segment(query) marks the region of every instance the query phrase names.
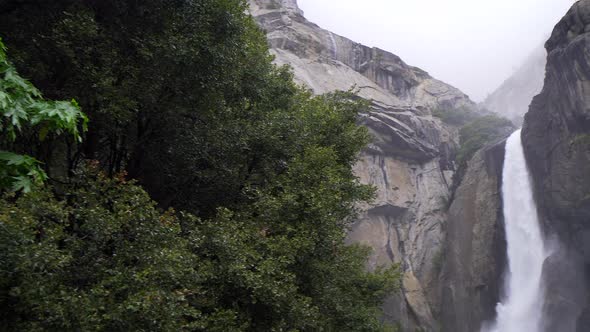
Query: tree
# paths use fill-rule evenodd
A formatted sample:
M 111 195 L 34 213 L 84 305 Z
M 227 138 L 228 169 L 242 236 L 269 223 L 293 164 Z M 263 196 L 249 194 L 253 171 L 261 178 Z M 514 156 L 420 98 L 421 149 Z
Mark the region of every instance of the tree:
M 0 207 L 0 302 L 9 309 L 0 322 L 14 330 L 34 330 L 46 325 L 55 330 L 254 331 L 338 330 L 347 331 L 375 331 L 383 329 L 377 318 L 380 300 L 400 279 L 395 269 L 364 271 L 367 249 L 344 245 L 345 232 L 355 218 L 357 203 L 371 198 L 372 188 L 360 184 L 351 170 L 360 150 L 369 140 L 366 130 L 356 124 L 358 113 L 368 109 L 349 92 L 315 96 L 294 84 L 289 68 L 273 66 L 264 35 L 247 13 L 244 0 L 34 1 L 7 0 L 0 3 L 0 30 L 5 34 L 18 68 L 52 99 L 76 98 L 92 122 L 82 144 L 52 136 L 34 144 L 23 135 L 16 138 L 14 150 L 20 153 L 34 146 L 30 155 L 48 164 L 67 169 L 50 190 L 34 190 L 24 197 L 5 196 Z M 94 160 L 85 170 L 80 168 L 84 159 Z
M 204 0 L 192 1 L 156 0 L 144 2 L 132 1 L 30 1 L 7 0 L 0 8 L 0 28 L 14 53 L 17 67 L 51 98 L 60 99 L 75 97 L 93 123 L 82 146 L 74 147 L 73 158 L 97 159 L 110 175 L 125 169 L 141 182 L 162 206 L 179 206 L 188 202 L 203 214 L 214 213 L 213 201 L 222 205 L 242 199 L 235 191 L 241 189 L 238 183 L 249 161 L 240 156 L 250 156 L 244 142 L 247 138 L 249 124 L 255 122 L 265 110 L 286 106 L 295 90 L 289 74 L 275 70 L 268 51 L 265 37 L 248 14 L 245 0 Z M 199 189 L 199 201 L 185 188 L 189 186 Z M 71 171 L 77 164 L 77 160 L 67 161 Z M 207 202 L 202 202 L 206 193 L 210 198 Z M 52 161 L 40 158 L 45 163 Z

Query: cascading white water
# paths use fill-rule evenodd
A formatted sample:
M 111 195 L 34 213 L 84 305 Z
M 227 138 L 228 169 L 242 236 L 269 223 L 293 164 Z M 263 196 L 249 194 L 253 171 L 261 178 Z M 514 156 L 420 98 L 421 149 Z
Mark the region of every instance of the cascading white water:
M 505 298 L 496 306 L 497 316 L 495 324 L 489 331 L 496 332 L 537 332 L 541 330 L 542 308 L 544 295 L 541 278 L 542 266 L 547 254 L 540 229 L 532 188 L 521 141 L 521 130 L 511 135 L 506 144 L 506 151 L 503 172 L 502 195 L 507 247 L 508 270 L 505 276 Z

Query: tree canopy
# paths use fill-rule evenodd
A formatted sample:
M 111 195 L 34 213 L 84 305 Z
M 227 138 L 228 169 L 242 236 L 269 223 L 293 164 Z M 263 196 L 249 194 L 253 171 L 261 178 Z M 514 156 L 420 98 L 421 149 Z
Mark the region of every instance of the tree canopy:
M 51 178 L 46 188 L 34 187 L 27 194 L 4 191 L 0 204 L 0 306 L 7 309 L 0 313 L 0 324 L 10 331 L 182 331 L 378 331 L 388 328 L 379 322 L 379 307 L 385 295 L 397 287 L 399 276 L 395 267 L 369 272 L 365 268 L 368 249 L 344 244 L 347 230 L 356 217 L 358 203 L 371 199 L 373 189 L 360 183 L 351 170 L 359 152 L 369 141 L 368 131 L 356 124 L 357 115 L 368 108 L 348 91 L 316 96 L 294 84 L 289 68 L 273 66 L 264 35 L 247 13 L 245 0 L 104 0 L 25 1 L 9 0 L 0 3 L 0 32 L 18 72 L 29 79 L 44 95 L 23 79 L 33 104 L 42 102 L 46 111 L 69 116 L 61 127 L 48 120 L 36 122 L 33 106 L 26 128 L 13 137 L 7 124 L 1 134 L 2 148 L 35 158 L 34 164 Z M 12 100 L 16 100 L 15 90 L 1 90 Z M 48 100 L 73 100 L 78 102 L 53 102 Z M 86 114 L 90 122 L 85 133 Z

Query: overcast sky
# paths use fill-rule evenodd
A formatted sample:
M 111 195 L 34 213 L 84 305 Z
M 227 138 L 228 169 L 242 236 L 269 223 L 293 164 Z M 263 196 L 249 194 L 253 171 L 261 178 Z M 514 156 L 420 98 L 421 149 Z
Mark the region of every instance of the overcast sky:
M 481 101 L 507 78 L 527 57 L 537 47 L 544 43 L 554 26 L 573 4 L 574 0 L 298 0 L 299 5 L 309 20 L 326 29 L 366 45 L 378 47 L 398 55 L 408 64 L 422 68 L 433 76 L 459 88 L 476 101 Z

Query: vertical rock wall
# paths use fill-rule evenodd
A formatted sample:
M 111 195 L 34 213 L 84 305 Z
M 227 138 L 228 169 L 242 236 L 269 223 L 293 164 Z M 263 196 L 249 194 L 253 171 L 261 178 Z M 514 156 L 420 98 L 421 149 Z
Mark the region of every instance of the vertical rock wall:
M 464 332 L 480 331 L 482 322 L 491 321 L 495 316 L 495 308 L 500 299 L 503 273 L 506 265 L 506 248 L 503 218 L 501 191 L 503 162 L 504 162 L 505 140 L 477 153 L 468 164 L 466 174 L 457 190 L 448 215 L 446 239 L 446 247 L 441 264 L 443 270 L 442 303 L 441 323 L 443 331 Z
M 547 287 L 547 300 L 545 304 L 546 331 L 561 332 L 588 331 L 590 324 L 589 288 L 590 284 L 588 273 L 590 269 L 590 0 L 581 0 L 576 3 L 558 24 L 546 44 L 548 57 L 544 87 L 540 95 L 535 97 L 525 118 L 523 137 L 525 152 L 535 185 L 537 203 L 546 235 L 554 245 L 554 252 L 544 265 L 544 277 Z

